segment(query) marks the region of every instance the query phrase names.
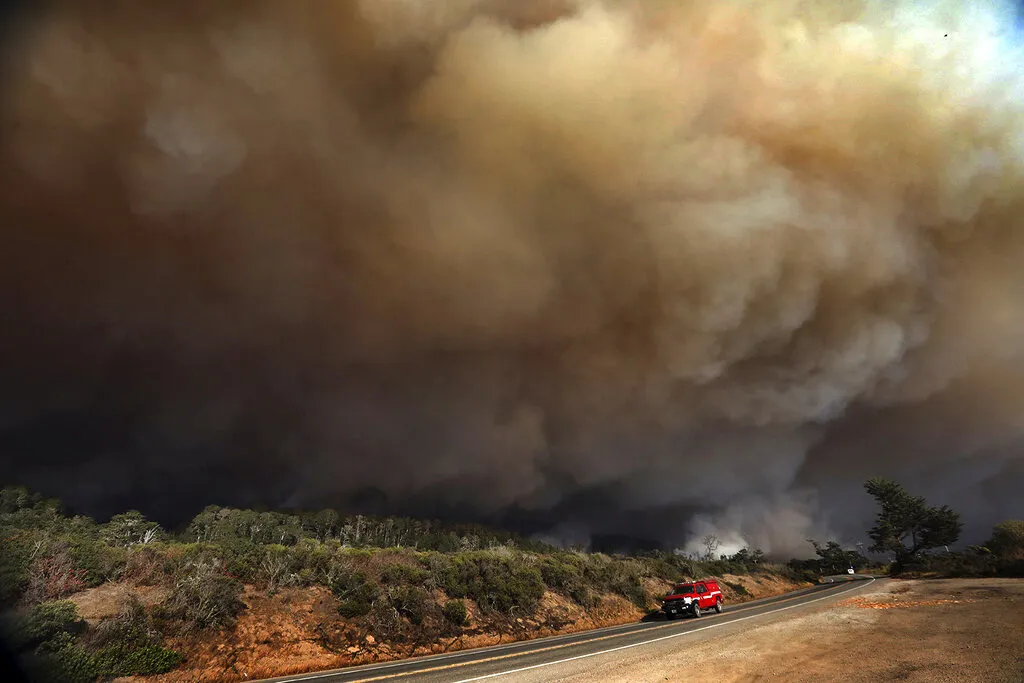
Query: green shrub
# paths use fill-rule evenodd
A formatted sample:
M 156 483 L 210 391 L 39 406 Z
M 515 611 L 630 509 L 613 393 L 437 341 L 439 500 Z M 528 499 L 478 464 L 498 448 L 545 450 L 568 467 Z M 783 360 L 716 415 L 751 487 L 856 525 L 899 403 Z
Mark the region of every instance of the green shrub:
M 40 651 L 21 658 L 21 663 L 29 679 L 34 681 L 60 683 L 93 683 L 100 675 L 93 656 L 84 648 L 69 641 L 57 649 Z
M 422 585 L 430 576 L 430 572 L 421 568 L 404 564 L 397 563 L 395 564 L 390 564 L 383 569 L 380 575 L 382 584 L 387 585 Z
M 899 571 L 908 575 L 932 574 L 948 577 L 979 577 L 997 574 L 997 564 L 996 559 L 990 552 L 963 552 L 943 553 L 931 555 L 923 553 L 914 558 L 904 561 Z
M 100 541 L 92 539 L 77 537 L 69 540 L 69 553 L 76 567 L 84 572 L 83 577 L 87 587 L 96 587 L 107 581 L 118 580 L 124 573 L 130 553 L 127 548 L 112 547 Z
M 1009 577 L 1024 577 L 1024 559 L 1017 560 L 1010 560 L 1001 562 L 998 569 L 999 575 Z
M 561 554 L 549 557 L 541 559 L 540 569 L 544 583 L 553 590 L 561 591 L 583 580 L 583 570 L 580 562 L 573 556 L 567 556 Z
M 137 585 L 147 586 L 161 584 L 170 574 L 171 570 L 170 563 L 163 553 L 157 549 L 161 546 L 148 546 L 134 547 L 129 550 L 122 576 L 127 580 Z
M 476 551 L 447 556 L 440 556 L 434 560 L 434 579 L 450 597 L 474 599 L 483 609 L 505 612 L 515 609 L 531 611 L 543 594 L 544 585 L 540 570 L 526 564 L 521 556 L 506 556 L 483 551 Z
M 99 676 L 115 677 L 141 675 L 154 675 L 168 672 L 179 666 L 185 660 L 181 654 L 173 650 L 157 645 L 147 645 L 137 646 L 117 645 L 105 648 L 93 655 L 93 665 Z
M 15 622 L 13 629 L 13 647 L 17 650 L 23 650 L 40 646 L 57 639 L 63 634 L 70 638 L 84 631 L 87 626 L 78 614 L 76 604 L 65 600 L 40 603 L 34 607 L 27 617 Z
M 221 561 L 222 552 L 220 547 L 211 543 L 185 543 L 176 545 L 170 548 L 166 558 L 167 571 L 172 575 L 179 575 L 190 567 L 202 563 L 217 563 Z
M 647 603 L 647 597 L 642 584 L 642 566 L 639 562 L 632 560 L 613 560 L 604 564 L 603 568 L 597 573 L 598 583 L 606 589 L 625 597 L 640 608 L 645 608 Z
M 464 601 L 457 599 L 451 599 L 445 602 L 442 611 L 444 618 L 450 623 L 456 626 L 464 626 L 468 620 L 468 611 Z
M 339 601 L 338 610 L 341 615 L 348 618 L 354 618 L 368 615 L 379 594 L 379 588 L 369 580 L 365 573 L 342 567 L 334 567 L 330 573 L 328 580 L 328 586 Z
M 98 674 L 90 653 L 76 643 L 76 637 L 85 630 L 86 624 L 79 616 L 74 603 L 67 601 L 52 601 L 36 605 L 28 615 L 17 620 L 12 624 L 10 644 L 20 656 L 20 662 L 32 680 L 69 682 L 74 683 L 92 681 L 97 678 Z
M 265 549 L 263 545 L 253 543 L 245 539 L 232 539 L 219 544 L 219 555 L 223 560 L 225 573 L 245 583 L 258 583 L 261 579 L 261 569 L 265 554 Z
M 81 637 L 86 625 L 78 616 L 73 604 L 68 602 L 44 603 L 36 607 L 16 632 L 18 649 L 23 652 L 22 662 L 36 681 L 93 681 L 98 678 L 165 673 L 179 665 L 183 658 L 176 652 L 162 647 L 159 634 L 153 630 L 140 603 L 136 600 L 130 600 L 120 616 L 103 621 L 95 632 Z
M 24 533 L 20 534 L 11 533 L 4 529 L 0 529 L 0 608 L 10 607 L 17 603 L 27 588 L 29 580 L 29 567 L 31 563 L 31 552 L 29 535 Z
M 412 624 L 421 625 L 425 616 L 429 595 L 421 588 L 413 586 L 390 587 L 388 594 L 390 602 L 398 614 L 408 619 Z
M 560 554 L 542 559 L 540 569 L 543 580 L 547 587 L 568 597 L 584 607 L 589 608 L 594 607 L 597 602 L 596 597 L 591 591 L 584 574 L 584 568 L 585 560 L 575 554 Z
M 291 565 L 296 576 L 295 581 L 297 585 L 307 586 L 316 583 L 328 574 L 331 564 L 332 554 L 327 546 L 311 539 L 304 539 L 296 546 L 288 549 L 288 555 L 291 561 Z
M 167 672 L 178 666 L 183 659 L 179 653 L 163 647 L 161 634 L 154 628 L 152 621 L 136 595 L 130 593 L 123 603 L 119 615 L 102 621 L 91 635 L 91 645 L 94 652 L 94 663 L 99 675 L 112 677 L 138 675 L 149 675 Z
M 241 611 L 245 609 L 245 605 L 241 600 L 242 584 L 236 580 L 221 573 L 214 563 L 200 562 L 190 566 L 177 577 L 174 587 L 164 607 L 166 614 L 170 617 L 179 621 L 187 631 L 230 626 Z

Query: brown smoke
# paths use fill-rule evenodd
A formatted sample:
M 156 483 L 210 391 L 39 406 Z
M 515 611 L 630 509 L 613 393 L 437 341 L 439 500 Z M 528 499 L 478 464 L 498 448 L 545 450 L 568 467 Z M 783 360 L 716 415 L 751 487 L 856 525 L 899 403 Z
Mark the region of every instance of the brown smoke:
M 43 450 L 87 497 L 121 496 L 160 477 L 219 492 L 236 484 L 209 482 L 211 470 L 248 479 L 238 497 L 311 502 L 374 487 L 394 501 L 441 501 L 489 514 L 508 508 L 560 511 L 579 495 L 599 494 L 602 504 L 573 511 L 575 522 L 620 531 L 629 514 L 659 510 L 647 532 L 681 543 L 689 532 L 682 512 L 705 511 L 691 530 L 713 528 L 783 551 L 812 531 L 861 528 L 861 478 L 890 472 L 953 502 L 984 506 L 978 526 L 1021 511 L 1024 382 L 1018 357 L 1024 340 L 1024 111 L 1018 47 L 1005 36 L 1011 8 L 995 3 L 872 2 L 601 0 L 331 0 L 141 3 L 61 3 L 27 26 L 10 58 L 2 110 L 0 271 L 5 387 L 0 397 L 0 441 L 9 472 L 36 472 Z M 55 415 L 97 425 L 80 451 L 62 458 L 40 436 Z

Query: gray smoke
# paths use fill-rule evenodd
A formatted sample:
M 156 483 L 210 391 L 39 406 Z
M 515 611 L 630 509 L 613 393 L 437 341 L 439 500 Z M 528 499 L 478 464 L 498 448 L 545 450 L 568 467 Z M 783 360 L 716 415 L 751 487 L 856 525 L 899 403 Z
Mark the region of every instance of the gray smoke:
M 310 505 L 373 494 L 391 511 L 450 509 L 485 519 L 518 514 L 554 523 L 554 533 L 629 532 L 680 545 L 709 531 L 779 553 L 803 551 L 807 535 L 858 535 L 871 511 L 860 484 L 868 476 L 893 475 L 918 492 L 963 509 L 975 537 L 1001 518 L 1024 514 L 1024 369 L 1020 356 L 1024 334 L 1024 81 L 1010 4 L 893 2 L 594 0 L 324 0 L 146 3 L 58 3 L 25 26 L 9 56 L 1 114 L 0 187 L 4 219 L 0 234 L 0 444 L 5 478 L 44 483 L 81 505 L 146 504 L 165 511 L 214 501 Z

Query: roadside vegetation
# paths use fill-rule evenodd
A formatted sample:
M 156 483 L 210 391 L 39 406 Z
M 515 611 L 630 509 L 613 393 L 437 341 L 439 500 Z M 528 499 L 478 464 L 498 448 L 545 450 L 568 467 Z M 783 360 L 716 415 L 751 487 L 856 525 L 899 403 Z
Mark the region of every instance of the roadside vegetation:
M 718 539 L 705 537 L 703 553 L 648 552 L 627 557 L 567 550 L 478 525 L 454 525 L 402 518 L 343 517 L 333 510 L 289 514 L 208 506 L 178 533 L 170 533 L 135 510 L 116 515 L 105 523 L 65 514 L 60 503 L 14 487 L 0 490 L 0 602 L 2 625 L 19 657 L 40 680 L 89 681 L 162 673 L 184 664 L 190 643 L 226 637 L 256 595 L 272 598 L 282 592 L 317 591 L 330 598 L 331 618 L 343 626 L 316 636 L 322 646 L 343 653 L 351 633 L 414 650 L 475 629 L 521 639 L 537 620 L 544 600 L 556 599 L 584 614 L 610 604 L 625 605 L 638 615 L 654 609 L 673 582 L 717 576 L 733 601 L 753 598 L 741 577 L 798 583 L 815 582 L 824 574 L 884 567 L 834 541 L 811 542 L 817 558 L 772 565 L 758 548 L 745 548 L 731 555 L 718 554 Z M 895 554 L 894 570 L 975 575 L 1020 574 L 1024 560 L 1024 522 L 1009 521 L 997 526 L 989 543 L 960 553 L 934 554 L 935 544 L 955 542 L 960 520 L 947 508 L 930 508 L 895 485 L 875 483 L 870 490 L 881 503 L 878 524 L 871 531 L 872 549 Z M 116 612 L 85 621 L 72 599 L 106 583 L 125 588 Z M 144 604 L 137 593 L 156 590 L 160 598 Z
M 391 643 L 427 643 L 461 632 L 474 613 L 487 619 L 489 628 L 500 630 L 534 616 L 546 592 L 588 611 L 614 595 L 641 611 L 653 610 L 672 582 L 728 574 L 803 577 L 786 566 L 766 563 L 762 552 L 753 548 L 713 559 L 713 549 L 697 557 L 665 552 L 621 556 L 565 550 L 505 532 L 474 525 L 455 525 L 403 518 L 344 517 L 332 510 L 304 513 L 265 512 L 208 506 L 178 533 L 170 533 L 135 510 L 114 516 L 106 523 L 64 514 L 61 503 L 13 486 L 0 491 L 0 605 L 5 611 L 3 625 L 20 657 L 41 680 L 83 681 L 167 672 L 182 663 L 184 656 L 169 645 L 229 632 L 246 607 L 246 589 L 271 597 L 282 591 L 320 587 L 331 593 L 338 619 L 358 625 Z M 159 588 L 164 598 L 147 608 L 127 589 L 119 613 L 87 624 L 69 598 L 104 584 Z M 735 583 L 737 600 L 748 594 L 744 586 Z
M 995 526 L 990 539 L 981 545 L 968 546 L 964 551 L 949 550 L 959 539 L 962 528 L 960 514 L 945 506 L 929 506 L 924 497 L 914 496 L 897 482 L 876 478 L 865 483 L 865 489 L 876 501 L 878 508 L 875 525 L 867 532 L 873 543 L 869 551 L 890 555 L 892 561 L 888 570 L 893 575 L 911 577 L 992 577 L 997 576 L 1024 577 L 1024 520 L 1007 520 Z

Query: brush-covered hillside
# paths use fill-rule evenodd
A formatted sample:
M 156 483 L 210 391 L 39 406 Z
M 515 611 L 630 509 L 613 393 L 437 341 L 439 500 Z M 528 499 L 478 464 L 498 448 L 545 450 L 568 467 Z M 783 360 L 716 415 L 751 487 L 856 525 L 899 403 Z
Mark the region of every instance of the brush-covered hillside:
M 728 601 L 739 602 L 805 586 L 815 575 L 766 562 L 754 548 L 714 560 L 661 552 L 624 556 L 563 550 L 509 533 L 472 525 L 455 525 L 402 518 L 343 517 L 333 510 L 305 513 L 285 513 L 208 507 L 177 533 L 169 533 L 134 510 L 104 522 L 64 514 L 61 505 L 19 488 L 6 488 L 0 494 L 0 593 L 8 642 L 25 667 L 41 680 L 88 681 L 126 676 L 159 676 L 158 680 L 242 680 L 433 653 L 635 621 L 647 616 L 674 582 L 705 576 L 718 576 Z

